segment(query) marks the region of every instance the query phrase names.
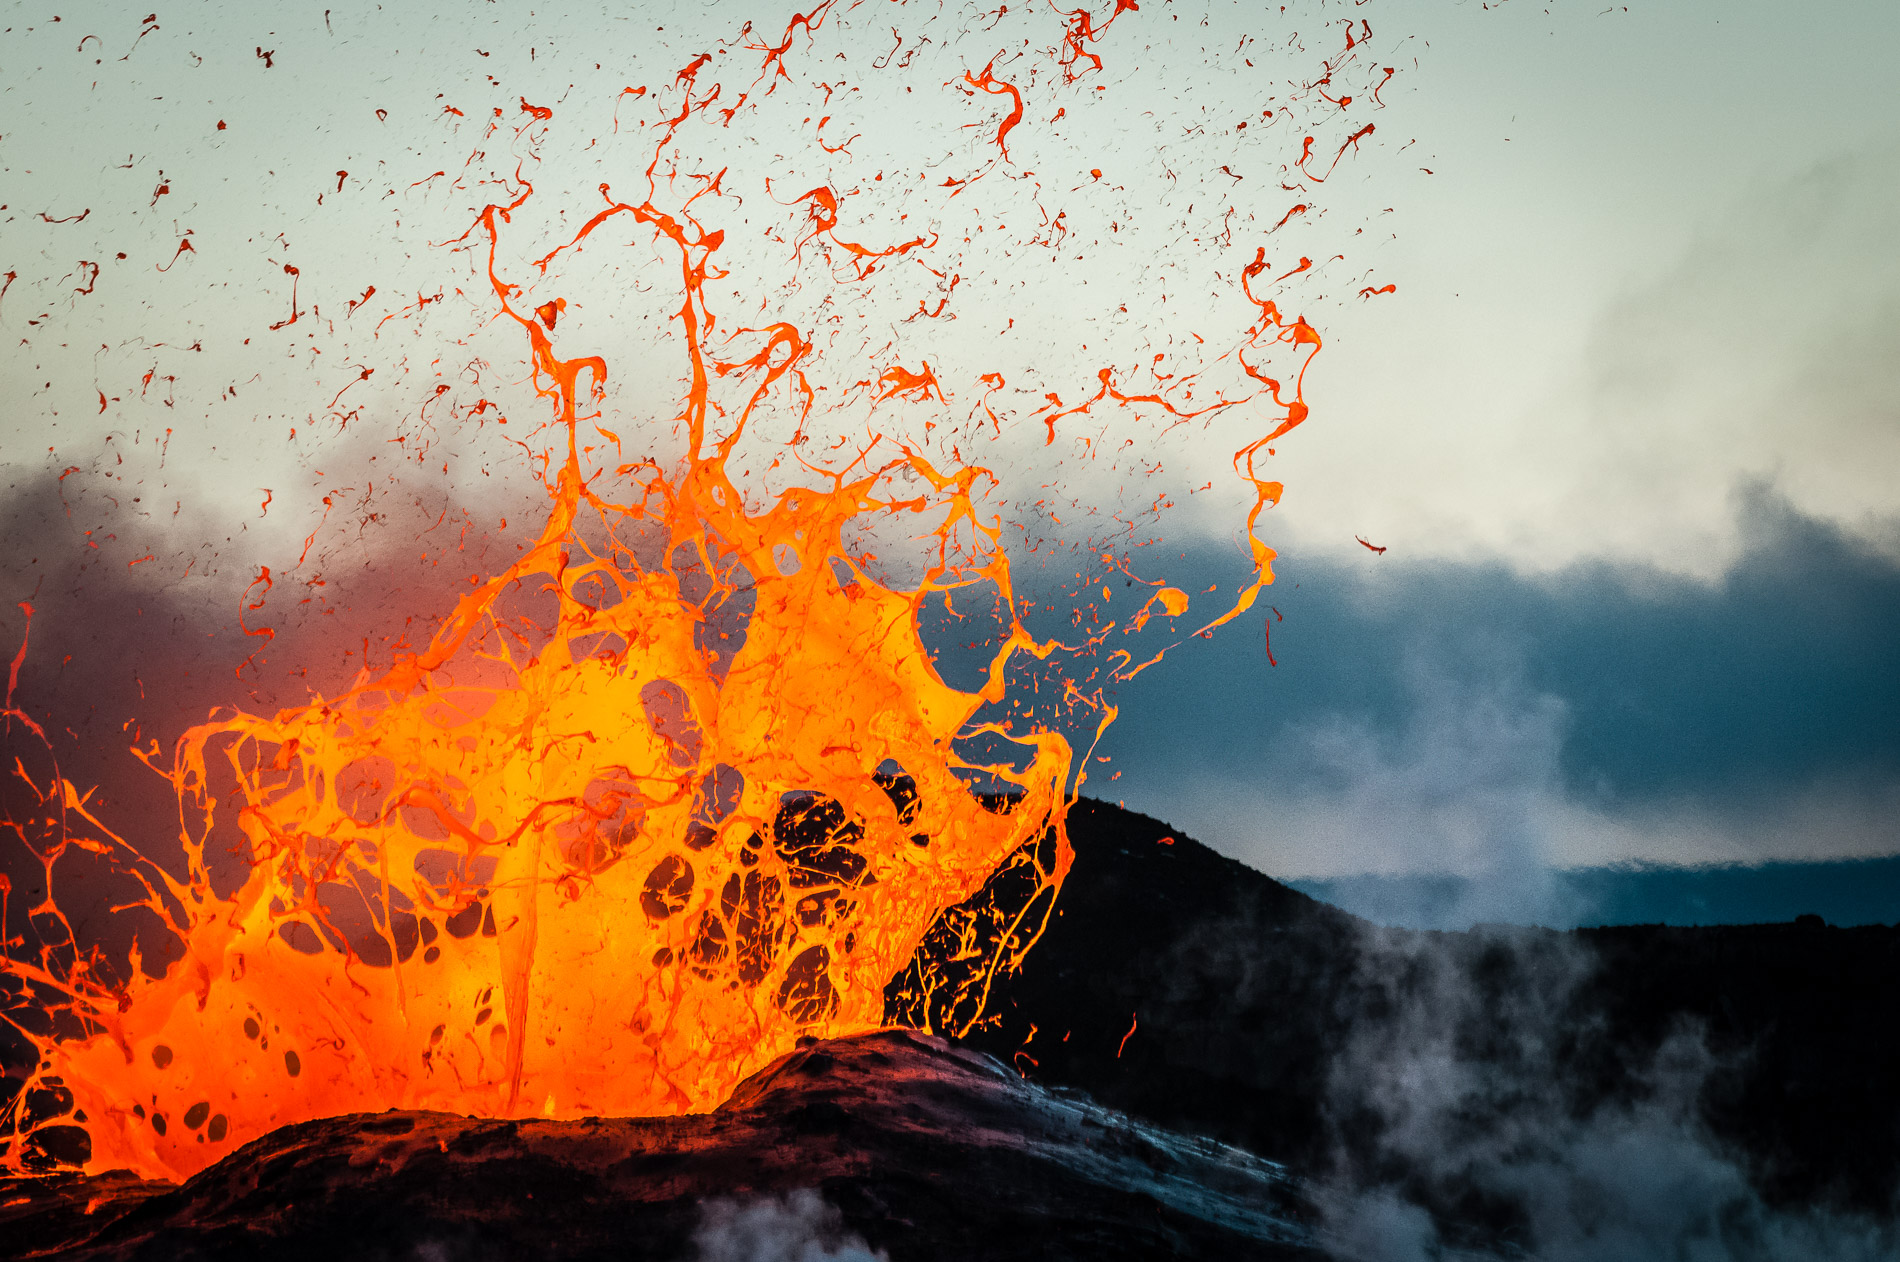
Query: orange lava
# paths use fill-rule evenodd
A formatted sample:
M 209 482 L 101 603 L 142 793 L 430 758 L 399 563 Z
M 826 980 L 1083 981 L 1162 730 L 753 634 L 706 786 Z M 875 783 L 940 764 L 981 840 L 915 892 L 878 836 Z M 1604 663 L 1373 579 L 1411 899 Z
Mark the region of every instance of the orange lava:
M 674 334 L 685 351 L 684 460 L 603 464 L 605 359 L 557 354 L 552 339 L 569 306 L 507 277 L 499 244 L 535 189 L 517 168 L 506 203 L 486 206 L 460 244 L 482 253 L 496 318 L 517 327 L 556 437 L 546 524 L 513 566 L 474 583 L 426 646 L 332 696 L 272 715 L 230 714 L 190 730 L 167 766 L 155 746 L 138 752 L 176 787 L 185 864 L 170 871 L 112 831 L 70 781 L 28 777 L 37 814 L 10 822 L 44 865 L 46 898 L 32 915 L 66 927 L 59 949 L 6 944 L 14 994 L 49 1013 L 37 1067 L 8 1110 L 0 1169 L 26 1166 L 36 1130 L 79 1124 L 91 1140 L 86 1169 L 180 1180 L 282 1124 L 396 1107 L 555 1118 L 704 1111 L 806 1034 L 833 1037 L 883 1028 L 895 977 L 902 1010 L 958 1029 L 979 1018 L 991 978 L 1034 946 L 1070 863 L 1063 816 L 1084 775 L 1068 741 L 1044 722 L 995 719 L 1015 668 L 1065 648 L 1024 628 L 998 521 L 980 510 L 991 474 L 873 434 L 842 472 L 802 456 L 814 334 L 783 322 L 719 334 L 705 291 L 725 235 L 655 197 L 678 172 L 655 169 L 682 123 L 713 110 L 717 89 L 694 95 L 704 56 L 678 74 L 679 113 L 659 120 L 642 200 L 604 200 L 575 235 L 527 267 L 584 247 L 607 224 L 643 227 L 678 265 Z M 1252 322 L 1231 349 L 1241 389 L 1202 395 L 1151 368 L 1152 389 L 1104 366 L 1080 403 L 1051 402 L 1029 418 L 1039 437 L 1111 408 L 1144 409 L 1183 424 L 1270 399 L 1269 432 L 1233 457 L 1248 496 L 1248 575 L 1200 634 L 1244 614 L 1271 577 L 1272 552 L 1254 530 L 1282 488 L 1255 471 L 1262 452 L 1308 416 L 1300 379 L 1320 337 L 1263 291 L 1269 266 L 1259 248 L 1235 274 Z M 116 854 L 184 955 L 153 979 L 135 954 L 127 983 L 83 951 L 52 896 L 53 868 L 72 847 Z M 1000 628 L 975 691 L 945 683 L 924 640 L 926 604 L 974 587 L 995 596 Z M 757 408 L 792 409 L 801 423 L 781 459 L 805 472 L 769 497 L 727 468 Z M 810 210 L 803 245 L 822 235 L 857 277 L 929 249 L 924 234 L 879 249 L 839 237 L 839 194 L 820 186 L 794 199 Z M 864 522 L 903 519 L 929 556 L 914 587 L 887 585 L 849 542 Z M 1136 5 L 1118 0 L 1111 15 L 1062 14 L 1062 83 L 1101 69 L 1095 43 Z M 876 404 L 943 404 L 948 382 L 921 359 L 875 367 Z M 993 63 L 959 82 L 1010 104 L 982 135 L 1002 164 L 1025 114 L 1023 91 Z M 1123 632 L 1187 614 L 1187 593 L 1147 580 Z M 209 857 L 241 835 L 250 869 L 234 895 L 213 894 Z M 767 93 L 799 28 L 809 40 L 832 8 L 827 0 L 761 51 Z M 1000 867 L 1015 877 L 1014 896 L 968 909 Z M 13 700 L 25 644 L 9 675 L 5 722 L 39 730 Z M 1106 652 L 1111 677 L 1126 681 L 1154 662 Z M 554 110 L 521 98 L 522 131 L 549 126 Z M 974 735 L 1007 752 L 990 764 L 967 761 Z M 262 610 L 273 580 L 264 568 L 243 608 Z M 1274 351 L 1298 360 L 1292 378 L 1265 373 Z M 1115 711 L 1094 699 L 1098 736 Z M 1328 173 L 1371 128 L 1341 143 Z
M 464 597 L 427 648 L 338 696 L 269 716 L 241 715 L 191 730 L 170 773 L 188 810 L 186 881 L 147 863 L 148 904 L 187 945 L 183 962 L 114 994 L 19 963 L 15 971 L 72 997 L 90 1036 L 46 1045 L 46 1077 L 65 1085 L 92 1138 L 91 1168 L 181 1178 L 279 1125 L 352 1111 L 423 1107 L 498 1116 L 648 1115 L 705 1110 L 804 1035 L 834 1036 L 883 1028 L 886 983 L 908 964 L 932 922 L 1048 829 L 1060 837 L 1072 753 L 1060 733 L 1007 735 L 1027 764 L 981 768 L 1015 790 L 986 804 L 959 778 L 954 739 L 987 729 L 971 719 L 1002 694 L 1010 656 L 1051 651 L 1015 623 L 976 693 L 943 683 L 918 633 L 924 601 L 987 579 L 1014 608 L 1007 562 L 970 501 L 981 468 L 942 472 L 913 452 L 750 509 L 725 468 L 746 418 L 718 445 L 705 443 L 708 376 L 749 373 L 758 399 L 793 371 L 809 347 L 786 326 L 743 363 L 715 362 L 695 338 L 706 315 L 700 288 L 719 237 L 677 220 L 661 224 L 684 261 L 683 327 L 692 358 L 689 459 L 673 477 L 649 461 L 619 468 L 612 492 L 585 481 L 574 430 L 608 371 L 599 357 L 560 359 L 548 338 L 557 304 L 518 312 L 492 258 L 500 223 L 532 193 L 481 215 L 496 302 L 526 335 L 538 388 L 569 435 L 546 526 L 523 558 Z M 853 518 L 876 512 L 916 514 L 936 535 L 936 560 L 917 589 L 893 591 L 859 569 L 841 538 Z M 250 847 L 252 871 L 230 901 L 212 898 L 204 853 L 209 830 L 231 810 Z M 1027 950 L 1040 923 L 1011 927 L 990 969 Z M 208 790 L 218 758 L 236 773 L 239 801 L 216 800 Z M 902 501 L 885 497 L 900 470 L 929 488 Z M 545 599 L 547 622 L 522 609 Z

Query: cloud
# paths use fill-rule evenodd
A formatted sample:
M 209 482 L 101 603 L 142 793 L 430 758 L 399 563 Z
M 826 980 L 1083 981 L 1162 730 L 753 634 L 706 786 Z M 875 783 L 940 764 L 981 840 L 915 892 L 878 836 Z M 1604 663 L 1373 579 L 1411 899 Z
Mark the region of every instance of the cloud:
M 1538 188 L 1503 190 L 1499 207 L 1445 207 L 1422 245 L 1399 244 L 1416 279 L 1394 305 L 1344 313 L 1308 384 L 1315 419 L 1284 447 L 1276 472 L 1289 490 L 1270 527 L 1290 552 L 1350 556 L 1357 533 L 1409 557 L 1502 564 L 1521 574 L 1552 574 L 1594 560 L 1713 580 L 1748 549 L 1728 499 L 1738 483 L 1771 480 L 1793 507 L 1900 557 L 1900 254 L 1900 153 L 1889 140 L 1755 179 L 1727 205 L 1659 206 L 1641 185 L 1599 213 L 1624 220 L 1621 234 L 1592 229 L 1569 240 L 1542 220 L 1558 210 Z M 1528 238 L 1508 216 L 1539 224 Z
M 1581 395 L 1591 444 L 1601 455 L 1567 491 L 1556 517 L 1585 522 L 1624 556 L 1641 556 L 1673 569 L 1712 571 L 1746 546 L 1725 508 L 1737 480 L 1771 478 L 1796 511 L 1889 541 L 1900 474 L 1900 267 L 1891 246 L 1900 229 L 1900 153 L 1890 148 L 1836 156 L 1767 189 L 1706 229 L 1677 263 L 1603 311 L 1587 349 Z M 1666 549 L 1706 546 L 1713 563 L 1670 562 Z
M 1625 1259 L 1675 1257 L 1721 1262 L 1887 1258 L 1899 1242 L 1893 1224 L 1819 1208 L 1791 1211 L 1769 1205 L 1752 1189 L 1743 1168 L 1716 1146 L 1699 1121 L 1698 1098 L 1715 1064 L 1696 1028 L 1678 1027 L 1643 1065 L 1631 1066 L 1629 1090 L 1608 1090 L 1575 1073 L 1576 999 L 1597 965 L 1587 946 L 1555 935 L 1492 934 L 1465 943 L 1368 931 L 1361 979 L 1390 1002 L 1390 1020 L 1363 1022 L 1334 1064 L 1327 1104 L 1341 1135 L 1335 1177 L 1322 1190 L 1333 1249 L 1356 1262 L 1531 1256 L 1547 1262 L 1621 1262 Z
M 1421 664 L 1396 686 L 1403 714 L 1392 727 L 1336 713 L 1287 723 L 1267 737 L 1261 777 L 1237 782 L 1218 770 L 1187 774 L 1170 793 L 1171 819 L 1218 841 L 1267 871 L 1286 876 L 1435 873 L 1485 882 L 1499 914 L 1545 889 L 1549 869 L 1647 863 L 1681 866 L 1876 857 L 1900 850 L 1900 784 L 1890 779 L 1785 778 L 1728 803 L 1691 793 L 1621 801 L 1592 800 L 1564 777 L 1571 705 L 1561 697 L 1529 689 L 1516 671 L 1463 682 Z
M 1476 679 L 1461 679 L 1423 654 L 1409 658 L 1399 673 L 1406 714 L 1397 728 L 1373 725 L 1337 714 L 1289 724 L 1279 735 L 1280 763 L 1302 789 L 1282 802 L 1279 828 L 1303 835 L 1361 871 L 1429 870 L 1476 874 L 1509 872 L 1547 862 L 1551 842 L 1543 825 L 1561 794 L 1558 770 L 1567 708 L 1560 698 L 1526 688 L 1518 672 L 1505 665 Z
M 1335 713 L 1289 723 L 1272 739 L 1276 786 L 1217 786 L 1204 778 L 1186 785 L 1228 844 L 1254 866 L 1279 875 L 1444 874 L 1462 878 L 1449 888 L 1450 905 L 1438 907 L 1428 923 L 1462 928 L 1481 921 L 1548 922 L 1567 913 L 1553 870 L 1562 841 L 1555 826 L 1566 810 L 1559 765 L 1568 710 L 1560 698 L 1526 688 L 1520 672 L 1506 666 L 1463 679 L 1422 653 L 1399 670 L 1403 716 L 1397 724 L 1376 724 Z M 1381 907 L 1390 923 L 1421 923 L 1421 907 Z M 1423 890 L 1399 886 L 1415 901 Z
M 769 1196 L 747 1201 L 719 1199 L 705 1203 L 701 1222 L 693 1236 L 698 1262 L 890 1262 L 884 1250 L 873 1251 L 862 1238 L 843 1229 L 841 1214 L 813 1189 L 796 1189 L 782 1196 Z
M 1182 646 L 1126 689 L 1104 750 L 1122 775 L 1106 791 L 1280 877 L 1429 872 L 1477 879 L 1458 914 L 1475 919 L 1570 915 L 1548 880 L 1549 869 L 1643 861 L 1675 865 L 1862 857 L 1900 852 L 1900 679 L 1886 666 L 1900 651 L 1900 566 L 1837 526 L 1801 513 L 1769 486 L 1739 487 L 1730 506 L 1748 551 L 1707 584 L 1639 566 L 1583 565 L 1553 576 L 1525 577 L 1500 566 L 1369 559 L 1352 566 L 1290 558 L 1262 613 L 1278 665 L 1269 665 L 1255 622 Z M 1219 571 L 1211 552 L 1181 561 L 1183 587 L 1204 587 Z

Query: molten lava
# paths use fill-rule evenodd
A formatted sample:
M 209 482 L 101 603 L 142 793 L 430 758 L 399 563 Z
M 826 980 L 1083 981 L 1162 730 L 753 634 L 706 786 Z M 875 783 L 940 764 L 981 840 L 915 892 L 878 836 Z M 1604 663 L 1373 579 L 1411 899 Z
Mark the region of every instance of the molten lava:
M 694 369 L 686 468 L 670 477 L 650 461 L 618 469 L 616 497 L 586 482 L 575 435 L 587 386 L 597 396 L 607 371 L 601 358 L 560 359 L 549 341 L 556 305 L 520 313 L 493 265 L 498 225 L 532 193 L 510 205 L 483 211 L 491 280 L 500 308 L 527 336 L 537 384 L 569 435 L 546 526 L 522 559 L 463 598 L 428 647 L 339 695 L 269 717 L 241 715 L 192 730 L 171 774 L 202 820 L 187 829 L 188 880 L 145 864 L 150 906 L 186 944 L 185 960 L 114 995 L 20 966 L 48 988 L 70 989 L 91 1036 L 44 1049 L 92 1137 L 92 1167 L 178 1177 L 285 1123 L 355 1111 L 421 1107 L 503 1116 L 647 1115 L 706 1110 L 804 1034 L 833 1036 L 883 1027 L 886 989 L 942 911 L 974 895 L 997 868 L 1051 828 L 1060 839 L 1071 749 L 1054 731 L 1009 737 L 1027 763 L 970 768 L 954 750 L 980 708 L 999 699 L 1013 653 L 1049 653 L 1016 623 L 977 693 L 944 684 L 918 632 L 924 600 L 987 579 L 1014 608 L 1007 563 L 970 501 L 980 468 L 943 473 L 915 453 L 750 510 L 725 469 L 746 417 L 716 446 L 704 441 L 709 374 L 751 373 L 761 399 L 809 350 L 786 326 L 744 363 L 714 362 L 690 334 L 706 318 L 699 288 L 719 237 L 676 222 L 663 225 L 686 261 L 685 325 Z M 876 511 L 920 515 L 938 539 L 937 560 L 915 591 L 892 591 L 853 563 L 842 534 L 855 517 Z M 251 875 L 229 901 L 212 898 L 204 846 L 221 813 L 233 811 L 251 854 Z M 1010 925 L 973 985 L 1032 944 L 1041 924 Z M 900 502 L 879 496 L 899 469 L 919 475 L 930 490 Z M 985 803 L 957 777 L 976 769 L 1014 787 Z M 239 800 L 219 801 L 208 791 L 216 759 L 235 771 Z M 1059 861 L 1037 880 L 1059 884 L 1068 862 L 1063 841 Z
M 805 1035 L 846 1036 L 905 1019 L 958 1032 L 980 1017 L 991 979 L 1035 944 L 1070 862 L 1063 815 L 1084 777 L 1067 739 L 1049 724 L 1001 715 L 1013 671 L 1064 648 L 1025 629 L 984 468 L 873 434 L 841 470 L 804 456 L 814 335 L 785 321 L 710 336 L 717 322 L 705 291 L 726 235 L 694 218 L 703 189 L 666 210 L 655 192 L 692 181 L 658 166 L 683 122 L 732 112 L 694 83 L 704 57 L 679 72 L 679 113 L 660 118 L 642 199 L 605 203 L 571 239 L 529 265 L 539 272 L 613 222 L 649 231 L 680 267 L 674 333 L 684 349 L 683 460 L 601 464 L 607 365 L 600 356 L 561 357 L 552 338 L 569 305 L 508 277 L 499 245 L 535 190 L 520 168 L 459 244 L 479 252 L 498 318 L 525 337 L 534 390 L 555 423 L 546 526 L 512 566 L 473 584 L 426 645 L 337 693 L 273 715 L 227 713 L 189 731 L 167 766 L 155 744 L 138 752 L 176 788 L 184 864 L 158 863 L 108 827 L 73 783 L 16 768 L 38 805 L 12 824 L 45 870 L 38 957 L 7 943 L 13 995 L 50 1015 L 29 1034 L 40 1060 L 9 1108 L 6 1166 L 31 1165 L 55 1128 L 83 1126 L 91 1145 L 85 1168 L 182 1179 L 279 1125 L 390 1107 L 510 1116 L 652 1115 L 706 1110 Z M 1276 348 L 1307 363 L 1320 338 L 1264 293 L 1265 253 L 1234 272 L 1250 323 L 1226 357 L 1245 378 L 1229 393 L 1151 368 L 1152 386 L 1103 367 L 1083 403 L 1052 401 L 1031 418 L 1037 438 L 1096 408 L 1152 408 L 1180 425 L 1270 397 L 1272 431 L 1234 456 L 1248 495 L 1249 578 L 1202 632 L 1243 614 L 1272 573 L 1254 524 L 1281 488 L 1255 473 L 1261 451 L 1307 416 L 1298 375 L 1284 387 L 1259 362 Z M 154 978 L 137 955 L 123 983 L 77 936 L 52 896 L 54 865 L 74 847 L 116 854 L 183 953 Z M 947 684 L 926 641 L 926 604 L 972 588 L 995 598 L 999 632 L 982 644 L 981 686 Z M 780 454 L 804 479 L 767 493 L 728 467 L 760 408 L 796 413 L 799 433 Z M 844 253 L 853 278 L 927 250 L 934 234 L 876 249 L 838 236 L 840 196 L 821 186 L 805 194 L 807 234 Z M 868 522 L 903 520 L 929 541 L 921 578 L 907 587 L 881 577 L 850 540 Z M 1022 93 L 995 61 L 960 86 L 1011 104 L 986 137 L 1004 164 L 1025 116 Z M 946 400 L 930 361 L 874 369 L 875 405 Z M 1081 10 L 1064 20 L 1062 85 L 1102 65 L 1090 46 L 1104 31 Z M 1187 614 L 1188 595 L 1154 581 L 1122 631 Z M 768 94 L 799 26 L 809 40 L 831 8 L 793 18 L 781 46 L 760 45 Z M 235 848 L 249 868 L 233 895 L 213 892 L 214 858 Z M 6 723 L 40 730 L 13 699 L 25 645 L 9 679 Z M 552 109 L 521 99 L 521 134 L 551 125 Z M 1157 659 L 1109 654 L 1114 679 L 1129 679 Z M 1091 699 L 1097 736 L 1114 708 Z M 942 185 L 955 197 L 984 173 Z

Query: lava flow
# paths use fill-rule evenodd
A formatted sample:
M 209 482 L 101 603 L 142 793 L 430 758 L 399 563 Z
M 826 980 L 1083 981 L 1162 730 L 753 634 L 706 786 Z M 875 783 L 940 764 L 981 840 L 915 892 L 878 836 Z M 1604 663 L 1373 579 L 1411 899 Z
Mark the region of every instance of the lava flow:
M 8 944 L 11 993 L 48 1016 L 23 1026 L 39 1061 L 7 1109 L 5 1166 L 42 1166 L 54 1130 L 84 1127 L 88 1168 L 177 1180 L 287 1122 L 396 1107 L 501 1116 L 653 1115 L 706 1110 L 805 1035 L 832 1037 L 884 1028 L 893 1015 L 956 1032 L 980 1016 L 990 980 L 1032 948 L 1070 864 L 1063 816 L 1084 778 L 1069 741 L 1050 724 L 998 717 L 1014 671 L 1064 648 L 1025 629 L 986 469 L 878 434 L 842 470 L 808 460 L 798 446 L 812 408 L 813 334 L 786 321 L 709 336 L 718 322 L 706 289 L 726 234 L 694 217 L 699 192 L 664 210 L 655 191 L 686 181 L 656 167 L 683 122 L 711 114 L 717 90 L 694 92 L 700 60 L 679 73 L 679 112 L 659 119 L 641 201 L 614 200 L 532 268 L 589 245 L 606 224 L 641 227 L 679 267 L 674 337 L 684 349 L 683 460 L 610 463 L 583 435 L 603 422 L 607 361 L 557 354 L 552 335 L 568 306 L 511 276 L 501 244 L 536 192 L 520 169 L 459 243 L 478 254 L 497 318 L 524 337 L 535 394 L 554 420 L 547 523 L 515 563 L 469 589 L 426 645 L 337 693 L 273 715 L 227 713 L 189 731 L 169 761 L 155 745 L 138 751 L 177 791 L 183 866 L 142 856 L 69 781 L 16 768 L 37 806 L 11 823 L 44 868 L 38 956 Z M 1255 475 L 1258 454 L 1307 415 L 1298 384 L 1265 376 L 1245 356 L 1279 347 L 1307 363 L 1320 339 L 1264 295 L 1265 251 L 1234 272 L 1250 324 L 1231 352 L 1245 388 L 1193 404 L 1192 376 L 1137 389 L 1103 367 L 1093 398 L 1034 416 L 1036 438 L 1096 406 L 1156 409 L 1183 423 L 1271 397 L 1271 433 L 1242 447 L 1234 462 L 1251 498 L 1249 578 L 1202 631 L 1242 614 L 1272 571 L 1253 524 L 1280 487 Z M 162 970 L 105 968 L 53 901 L 54 867 L 73 847 L 115 855 L 182 953 Z M 983 644 L 980 686 L 947 684 L 926 643 L 926 604 L 969 589 L 995 596 L 1000 631 Z M 759 408 L 797 415 L 800 435 L 780 453 L 803 480 L 766 493 L 729 467 Z M 883 578 L 850 540 L 867 523 L 903 520 L 930 542 L 914 586 Z M 821 186 L 799 199 L 861 278 L 927 240 L 876 250 L 837 237 L 839 197 Z M 884 367 L 879 401 L 943 393 L 923 363 Z M 1024 100 L 992 65 L 966 84 L 1015 103 L 991 139 L 1002 163 Z M 1086 14 L 1066 28 L 1062 84 L 1100 62 Z M 1188 596 L 1158 583 L 1124 630 L 1185 614 Z M 235 894 L 215 894 L 211 873 L 218 850 L 236 849 L 250 866 Z M 766 83 L 801 24 L 809 40 L 831 5 L 788 24 L 784 46 L 764 49 Z M 551 126 L 552 110 L 522 101 L 521 136 Z M 15 660 L 5 721 L 17 731 L 34 724 L 14 698 Z M 1098 698 L 1088 707 L 1097 736 L 1114 711 Z M 1122 652 L 1116 679 L 1144 668 Z

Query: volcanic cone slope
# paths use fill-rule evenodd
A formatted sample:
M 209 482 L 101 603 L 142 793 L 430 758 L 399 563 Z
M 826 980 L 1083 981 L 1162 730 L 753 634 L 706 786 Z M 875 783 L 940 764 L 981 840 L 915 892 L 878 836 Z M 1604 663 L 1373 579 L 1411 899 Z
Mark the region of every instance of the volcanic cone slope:
M 1030 1084 L 991 1058 L 920 1033 L 889 1032 L 807 1045 L 748 1080 L 719 1111 L 675 1118 L 506 1121 L 417 1112 L 349 1116 L 284 1127 L 174 1188 L 116 1178 L 16 1181 L 0 1190 L 0 1251 L 12 1256 L 84 1259 L 417 1258 L 691 1259 L 710 1217 L 808 1189 L 828 1203 L 835 1238 L 897 1259 L 1316 1258 L 1304 1222 L 1311 1218 L 1295 1183 L 1279 1167 L 1222 1145 L 1135 1123 L 1080 1096 Z
M 1677 1131 L 1740 1169 L 1767 1204 L 1792 1211 L 1823 1207 L 1892 1221 L 1900 1179 L 1900 926 L 1833 927 L 1810 915 L 1791 923 L 1694 927 L 1631 925 L 1565 931 L 1486 924 L 1462 933 L 1383 928 L 1316 901 L 1145 816 L 1101 802 L 1081 800 L 1068 818 L 1077 857 L 1047 930 L 1018 972 L 997 978 L 986 1021 L 967 1038 L 1043 1084 L 1060 1084 L 1161 1127 L 1221 1138 L 1323 1182 L 1370 1177 L 1456 1220 L 1493 1222 L 1511 1239 L 1513 1207 L 1473 1203 L 1467 1178 L 1441 1177 L 1446 1155 L 1405 1147 L 1399 1115 L 1418 1120 L 1422 1098 L 1414 1089 L 1380 1095 L 1395 1082 L 1429 1082 L 1470 1138 L 1459 1158 L 1514 1130 L 1547 1137 L 1571 1122 L 1653 1112 L 1680 1094 Z

